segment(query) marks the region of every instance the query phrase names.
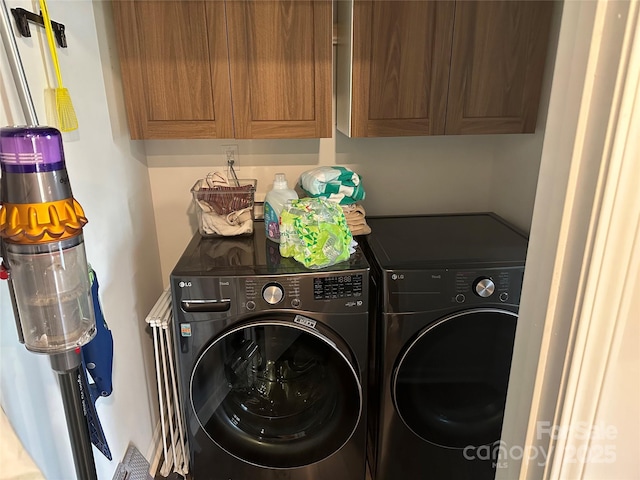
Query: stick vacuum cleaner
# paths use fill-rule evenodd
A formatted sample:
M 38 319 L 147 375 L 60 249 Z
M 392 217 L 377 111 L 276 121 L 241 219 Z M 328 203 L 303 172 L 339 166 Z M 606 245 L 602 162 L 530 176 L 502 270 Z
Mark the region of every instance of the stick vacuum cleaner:
M 53 370 L 58 374 L 78 479 L 97 479 L 91 444 L 91 425 L 98 425 L 97 414 L 93 420 L 85 416 L 95 412 L 82 361 L 82 347 L 93 339 L 97 331 L 91 281 L 85 251 L 82 230 L 87 221 L 83 209 L 73 197 L 65 164 L 61 133 L 52 127 L 29 126 L 0 128 L 0 166 L 2 171 L 0 199 L 0 235 L 5 270 L 8 274 L 19 339 L 29 351 L 49 355 Z M 110 374 L 109 385 L 103 395 L 110 393 Z M 97 295 L 97 282 L 94 289 Z

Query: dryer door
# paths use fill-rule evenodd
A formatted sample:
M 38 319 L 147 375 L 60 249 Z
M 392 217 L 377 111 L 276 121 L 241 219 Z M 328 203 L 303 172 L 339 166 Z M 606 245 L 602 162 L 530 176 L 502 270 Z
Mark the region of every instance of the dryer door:
M 308 326 L 315 324 L 313 320 L 302 317 L 302 325 L 289 319 L 272 317 L 242 324 L 218 336 L 202 354 L 196 364 L 191 378 L 190 391 L 191 403 L 200 425 L 212 441 L 228 453 L 250 464 L 273 468 L 291 468 L 311 464 L 324 459 L 338 450 L 348 441 L 358 424 L 362 409 L 362 390 L 359 376 L 346 346 L 339 338 L 330 332 Z
M 516 314 L 504 310 L 492 309 L 474 309 L 450 315 L 432 324 L 420 332 L 407 346 L 396 365 L 392 379 L 392 394 L 396 409 L 406 426 L 424 440 L 444 447 L 457 448 L 490 444 L 500 439 L 517 319 Z

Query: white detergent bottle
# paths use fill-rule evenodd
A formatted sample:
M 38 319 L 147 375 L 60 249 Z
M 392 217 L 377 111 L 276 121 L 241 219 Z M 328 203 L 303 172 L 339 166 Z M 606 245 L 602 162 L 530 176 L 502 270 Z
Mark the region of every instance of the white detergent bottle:
M 295 190 L 289 188 L 285 173 L 277 173 L 274 178 L 273 187 L 265 196 L 264 209 L 264 218 L 266 237 L 275 242 L 280 242 L 280 238 L 279 221 L 281 213 L 288 200 L 299 199 Z

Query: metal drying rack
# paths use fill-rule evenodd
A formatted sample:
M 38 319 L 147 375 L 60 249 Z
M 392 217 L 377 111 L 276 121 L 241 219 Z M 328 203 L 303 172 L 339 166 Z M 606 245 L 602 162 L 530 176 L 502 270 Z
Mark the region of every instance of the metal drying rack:
M 170 287 L 167 286 L 146 318 L 146 322 L 152 327 L 156 370 L 156 376 L 160 414 L 160 422 L 162 438 L 162 452 L 157 452 L 153 463 L 156 465 L 162 461 L 159 470 L 160 474 L 166 477 L 173 471 L 182 475 L 187 475 L 189 468 L 189 458 L 187 441 L 178 391 L 173 352 L 172 325 L 172 308 Z M 161 454 L 162 458 L 158 458 Z

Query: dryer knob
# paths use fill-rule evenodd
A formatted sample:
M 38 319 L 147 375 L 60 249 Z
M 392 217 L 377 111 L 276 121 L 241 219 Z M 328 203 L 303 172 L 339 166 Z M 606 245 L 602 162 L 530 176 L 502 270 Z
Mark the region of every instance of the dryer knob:
M 474 290 L 477 295 L 484 298 L 490 297 L 494 293 L 495 289 L 495 285 L 493 281 L 489 278 L 481 278 L 476 281 L 474 286 Z
M 282 300 L 284 296 L 284 292 L 282 287 L 277 284 L 273 283 L 265 286 L 262 292 L 263 299 L 269 304 L 274 305 L 278 303 Z

